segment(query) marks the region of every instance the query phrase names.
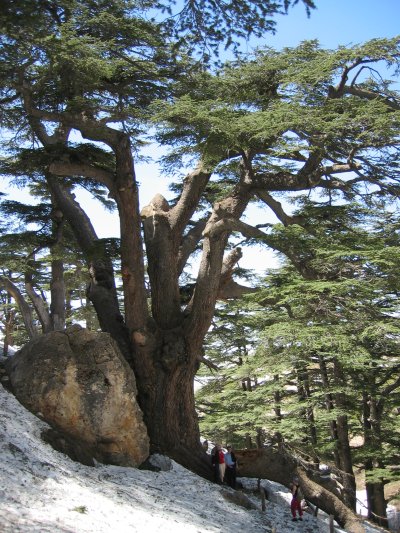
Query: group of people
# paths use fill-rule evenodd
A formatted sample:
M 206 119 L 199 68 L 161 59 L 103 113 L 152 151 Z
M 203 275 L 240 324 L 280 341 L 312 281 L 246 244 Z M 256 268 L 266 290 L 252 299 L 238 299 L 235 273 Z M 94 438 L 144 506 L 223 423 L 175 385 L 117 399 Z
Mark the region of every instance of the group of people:
M 236 487 L 237 461 L 231 445 L 228 445 L 224 453 L 220 444 L 216 444 L 211 453 L 211 461 L 214 474 L 214 481 L 221 484 L 225 483 L 235 489 Z
M 236 487 L 237 461 L 231 445 L 226 446 L 226 452 L 224 452 L 221 445 L 217 443 L 211 452 L 211 461 L 214 474 L 214 481 L 221 484 L 225 483 L 235 489 Z M 300 481 L 298 476 L 294 476 L 291 483 L 290 488 L 292 496 L 291 503 L 292 521 L 303 520 L 303 510 L 302 505 L 303 495 L 300 486 Z M 208 451 L 208 441 L 203 441 L 203 450 Z

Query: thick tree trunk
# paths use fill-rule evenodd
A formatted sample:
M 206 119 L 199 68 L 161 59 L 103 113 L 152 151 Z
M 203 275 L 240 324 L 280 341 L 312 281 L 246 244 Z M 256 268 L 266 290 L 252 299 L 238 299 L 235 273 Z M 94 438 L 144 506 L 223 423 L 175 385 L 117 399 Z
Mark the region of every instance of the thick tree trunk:
M 339 468 L 343 471 L 342 480 L 344 489 L 343 490 L 343 498 L 346 504 L 355 511 L 356 507 L 356 483 L 352 463 L 352 458 L 350 445 L 350 441 L 347 416 L 338 416 L 336 421 L 337 439 L 337 450 L 340 463 Z M 344 384 L 344 377 L 342 369 L 338 361 L 334 361 L 334 375 L 336 384 L 340 385 Z M 340 409 L 346 410 L 344 395 L 339 392 L 335 394 L 336 406 Z
M 52 230 L 54 242 L 51 248 L 51 253 L 53 257 L 51 264 L 51 276 L 50 289 L 51 295 L 50 314 L 53 331 L 61 331 L 65 329 L 66 307 L 66 301 L 64 275 L 64 264 L 62 258 L 63 254 L 62 243 L 63 238 L 64 218 L 62 211 L 57 208 L 57 202 L 52 194 L 52 203 L 53 207 L 52 214 Z
M 6 309 L 4 317 L 4 328 L 1 329 L 4 334 L 3 345 L 3 351 L 2 355 L 6 357 L 8 356 L 9 348 L 13 343 L 12 341 L 14 328 L 15 310 L 11 306 L 11 297 L 8 293 L 7 298 L 7 302 Z
M 298 385 L 297 383 L 298 394 L 300 405 L 309 404 L 305 408 L 300 411 L 300 416 L 304 417 L 306 425 L 308 432 L 307 438 L 314 446 L 317 442 L 317 437 L 314 414 L 313 408 L 309 405 L 311 397 L 311 393 L 310 389 L 309 382 L 308 370 L 300 365 L 297 368 L 297 377 Z
M 351 450 L 349 442 L 349 437 L 347 417 L 345 416 L 339 416 L 336 423 L 338 438 L 337 443 L 338 449 L 338 453 L 340 460 L 340 467 L 342 472 L 343 492 L 343 498 L 346 504 L 354 510 L 356 509 L 356 484 L 352 464 L 352 459 Z
M 195 409 L 194 396 L 194 377 L 198 369 L 198 361 L 195 350 L 184 336 L 180 327 L 168 332 L 159 332 L 154 338 L 153 346 L 146 345 L 136 354 L 134 367 L 139 394 L 138 399 L 143 412 L 151 443 L 151 452 L 165 453 L 176 461 L 206 478 L 213 479 L 209 460 L 201 446 L 197 414 Z M 149 366 L 149 361 L 154 362 Z
M 51 281 L 50 285 L 51 297 L 50 312 L 53 331 L 63 331 L 65 327 L 65 317 L 66 313 L 65 296 L 64 269 L 63 260 L 57 259 L 52 261 L 51 266 Z
M 365 464 L 367 501 L 368 509 L 368 518 L 383 527 L 388 527 L 387 512 L 387 504 L 384 494 L 384 485 L 383 481 L 373 483 L 368 481 L 368 472 L 373 473 L 374 468 L 381 468 L 383 465 L 379 458 L 383 452 L 381 442 L 381 422 L 383 404 L 376 401 L 371 395 L 364 392 L 363 402 L 364 430 L 364 436 L 365 446 L 371 450 L 375 451 L 376 460 L 368 459 Z M 372 390 L 376 389 L 373 382 Z
M 387 508 L 387 504 L 384 493 L 384 482 L 372 483 L 366 481 L 366 488 L 368 507 L 368 518 L 380 526 L 388 529 Z M 370 460 L 366 466 L 366 474 L 373 469 L 372 461 Z
M 334 409 L 334 402 L 332 394 L 329 392 L 330 386 L 328 372 L 326 363 L 324 357 L 320 354 L 318 354 L 318 358 L 319 362 L 320 370 L 323 386 L 326 391 L 325 399 L 325 403 L 327 411 L 330 412 Z M 331 437 L 334 442 L 336 442 L 338 438 L 337 429 L 337 425 L 336 420 L 332 419 L 329 424 Z M 338 451 L 336 445 L 333 452 L 336 467 L 340 469 L 340 460 Z
M 131 348 L 129 334 L 120 311 L 114 288 L 106 283 L 109 275 L 108 268 L 100 261 L 96 261 L 96 267 L 92 264 L 91 273 L 92 279 L 87 288 L 87 296 L 94 306 L 99 322 L 102 331 L 108 332 L 116 341 L 124 356 L 131 365 L 132 362 Z

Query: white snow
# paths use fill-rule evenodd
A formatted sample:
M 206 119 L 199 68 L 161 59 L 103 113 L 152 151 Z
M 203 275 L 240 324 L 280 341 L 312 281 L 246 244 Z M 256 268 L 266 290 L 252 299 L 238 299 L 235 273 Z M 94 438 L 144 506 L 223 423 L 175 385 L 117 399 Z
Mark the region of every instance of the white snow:
M 251 497 L 260 510 L 248 511 L 221 498 L 221 487 L 195 475 L 173 461 L 171 471 L 155 472 L 105 465 L 87 467 L 73 461 L 41 440 L 40 433 L 47 425 L 24 408 L 15 398 L 0 385 L 0 532 L 5 533 L 108 533 L 112 532 L 125 533 L 197 533 L 210 532 L 233 533 L 255 533 L 270 532 L 276 527 L 276 533 L 300 531 L 307 533 L 324 533 L 328 531 L 327 524 L 306 512 L 303 522 L 292 523 L 289 506 L 289 495 L 284 487 L 267 481 L 263 482 L 271 496 L 265 512 L 261 512 L 261 503 L 255 495 Z M 242 479 L 245 487 L 256 486 L 256 480 Z

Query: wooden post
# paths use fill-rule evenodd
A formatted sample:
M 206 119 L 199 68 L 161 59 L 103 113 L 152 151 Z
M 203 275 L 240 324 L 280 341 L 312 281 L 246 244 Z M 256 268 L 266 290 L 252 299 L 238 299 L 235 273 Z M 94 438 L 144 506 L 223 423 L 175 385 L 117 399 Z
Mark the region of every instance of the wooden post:
M 329 517 L 329 531 L 330 533 L 334 533 L 334 517 L 335 516 L 331 515 Z
M 262 511 L 265 511 L 266 509 L 266 503 L 265 492 L 263 487 L 260 487 L 261 503 L 261 507 Z

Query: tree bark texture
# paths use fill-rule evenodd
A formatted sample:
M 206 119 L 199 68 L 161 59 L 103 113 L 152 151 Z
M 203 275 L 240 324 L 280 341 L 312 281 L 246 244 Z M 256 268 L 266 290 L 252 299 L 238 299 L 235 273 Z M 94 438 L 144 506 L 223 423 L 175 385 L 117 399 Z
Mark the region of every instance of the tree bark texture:
M 343 472 L 344 498 L 345 502 L 354 510 L 356 509 L 356 485 L 352 462 L 352 457 L 350 445 L 350 441 L 348 423 L 348 419 L 346 415 L 337 416 L 336 423 L 337 440 L 336 442 L 338 455 L 340 463 L 339 469 Z M 337 385 L 344 385 L 344 376 L 343 371 L 338 361 L 334 360 L 334 377 Z M 339 392 L 335 394 L 336 406 L 345 412 L 346 408 L 344 402 L 344 395 Z
M 60 259 L 54 259 L 51 264 L 51 276 L 50 291 L 51 295 L 50 314 L 52 325 L 52 329 L 56 331 L 61 331 L 65 329 L 65 317 L 66 313 L 65 296 L 64 269 L 63 261 Z
M 363 405 L 364 423 L 364 442 L 367 447 L 375 452 L 375 459 L 368 459 L 365 464 L 367 501 L 368 511 L 368 518 L 383 527 L 388 527 L 387 512 L 387 503 L 384 493 L 384 481 L 380 481 L 372 482 L 368 480 L 368 473 L 373 474 L 374 468 L 381 468 L 383 465 L 379 458 L 382 453 L 381 432 L 381 422 L 383 401 L 377 401 L 373 395 L 364 392 Z M 374 385 L 369 389 L 375 390 L 374 378 L 372 375 L 369 385 Z
M 15 300 L 21 313 L 25 328 L 30 339 L 33 339 L 39 335 L 34 323 L 33 316 L 31 308 L 23 296 L 18 288 L 11 280 L 4 276 L 0 276 L 0 285 L 4 287 L 7 291 Z

